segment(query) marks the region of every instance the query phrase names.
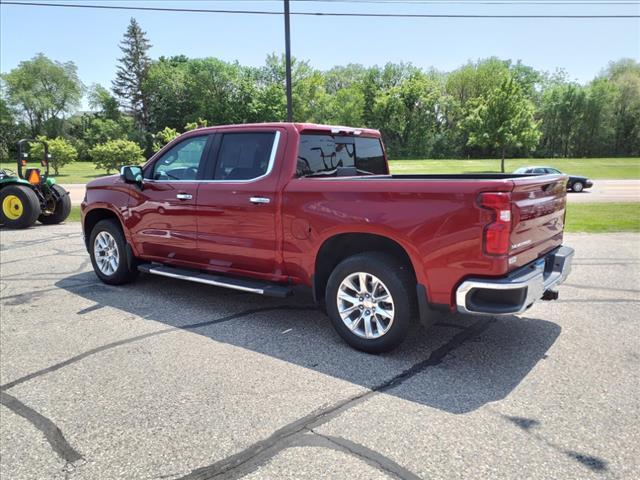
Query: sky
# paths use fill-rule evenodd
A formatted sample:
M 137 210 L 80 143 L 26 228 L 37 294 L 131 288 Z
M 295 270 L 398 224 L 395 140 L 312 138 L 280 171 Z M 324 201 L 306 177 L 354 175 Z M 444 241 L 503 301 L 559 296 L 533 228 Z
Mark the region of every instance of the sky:
M 366 66 L 404 61 L 420 67 L 450 71 L 471 60 L 492 56 L 517 60 L 545 72 L 563 68 L 573 80 L 586 84 L 610 62 L 626 56 L 640 61 L 640 19 L 442 19 L 299 17 L 293 16 L 291 20 L 292 54 L 320 69 L 357 62 Z M 120 52 L 118 45 L 131 17 L 138 19 L 153 46 L 150 51 L 152 58 L 182 54 L 192 57 L 213 57 L 255 66 L 263 65 L 267 54 L 284 52 L 283 17 L 278 16 L 122 11 L 0 5 L 0 70 L 5 73 L 40 52 L 57 61 L 72 61 L 77 65 L 79 77 L 87 87 L 95 82 L 110 87 Z M 532 4 L 508 4 L 490 5 L 481 1 L 426 3 L 393 0 L 376 4 L 351 2 L 292 2 L 292 11 L 483 14 L 640 14 L 640 3 L 596 5 L 566 5 Z M 88 0 L 76 3 L 194 8 L 282 10 L 282 1 L 150 0 Z M 49 0 L 54 3 L 75 3 L 69 0 Z

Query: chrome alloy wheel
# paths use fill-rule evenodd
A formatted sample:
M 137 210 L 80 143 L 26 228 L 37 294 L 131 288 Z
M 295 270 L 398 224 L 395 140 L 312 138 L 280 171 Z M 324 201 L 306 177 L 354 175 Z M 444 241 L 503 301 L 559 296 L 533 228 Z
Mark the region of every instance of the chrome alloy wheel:
M 363 272 L 356 272 L 346 277 L 339 286 L 337 297 L 338 311 L 344 324 L 357 336 L 367 339 L 377 339 L 387 333 L 394 321 L 394 305 L 392 297 L 386 285 L 374 275 Z
M 101 273 L 108 276 L 113 275 L 118 268 L 120 259 L 119 254 L 118 247 L 114 238 L 108 231 L 101 231 L 96 237 L 94 241 L 94 255 L 97 266 Z

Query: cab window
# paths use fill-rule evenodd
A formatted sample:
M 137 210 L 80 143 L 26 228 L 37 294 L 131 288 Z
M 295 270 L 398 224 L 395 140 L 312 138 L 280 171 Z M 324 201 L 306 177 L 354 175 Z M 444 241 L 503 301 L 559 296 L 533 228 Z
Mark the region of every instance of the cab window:
M 208 136 L 198 136 L 196 137 L 191 137 L 175 145 L 154 162 L 150 177 L 152 180 L 169 181 L 175 181 L 196 180 L 207 141 Z
M 249 132 L 245 133 L 226 133 L 222 135 L 214 176 L 214 180 L 252 180 L 267 174 L 270 163 L 276 137 L 276 132 Z
M 382 146 L 378 138 L 373 138 L 346 136 L 338 136 L 311 134 L 303 134 L 300 138 L 296 172 L 298 177 L 311 176 L 322 176 L 388 174 Z

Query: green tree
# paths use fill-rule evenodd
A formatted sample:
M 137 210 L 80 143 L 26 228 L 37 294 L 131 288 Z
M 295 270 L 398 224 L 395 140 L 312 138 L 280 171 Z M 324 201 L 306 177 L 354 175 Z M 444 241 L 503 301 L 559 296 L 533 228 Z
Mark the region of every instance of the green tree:
M 469 132 L 468 141 L 470 145 L 475 145 L 485 148 L 491 148 L 499 152 L 501 159 L 501 172 L 505 171 L 505 158 L 507 149 L 514 147 L 529 149 L 534 148 L 539 139 L 538 127 L 534 119 L 534 104 L 524 96 L 520 88 L 512 78 L 506 78 L 500 86 L 489 93 L 486 98 L 479 98 L 463 123 L 463 127 Z
M 117 99 L 104 87 L 98 84 L 93 84 L 89 90 L 88 95 L 88 101 L 89 105 L 96 113 L 98 117 L 116 121 L 120 119 L 121 113 L 119 110 L 119 105 Z
M 577 125 L 571 148 L 572 155 L 585 157 L 602 155 L 603 156 L 611 155 L 615 150 L 615 106 L 618 99 L 618 92 L 615 85 L 606 78 L 597 78 L 584 88 L 584 99 L 581 106 L 581 111 L 573 116 L 573 121 Z
M 113 140 L 97 145 L 91 149 L 89 153 L 95 164 L 97 169 L 106 170 L 107 174 L 114 170 L 119 170 L 122 166 L 129 165 L 135 165 L 143 163 L 145 159 L 142 150 L 139 145 L 131 141 L 118 139 L 120 140 Z
M 446 83 L 446 91 L 454 97 L 460 105 L 464 107 L 468 101 L 487 95 L 501 85 L 505 79 L 510 78 L 509 67 L 509 62 L 493 57 L 490 58 L 481 60 L 475 63 L 470 62 L 463 66 L 455 70 L 448 75 Z
M 416 157 L 429 156 L 438 130 L 437 105 L 439 94 L 438 83 L 420 71 L 416 71 L 407 79 L 397 85 L 382 91 L 376 100 L 374 108 L 375 117 L 379 119 L 379 126 L 386 140 L 397 156 L 404 157 Z
M 59 175 L 61 168 L 76 161 L 78 157 L 76 149 L 68 141 L 61 137 L 51 139 L 41 136 L 37 138 L 47 142 L 50 156 L 49 163 L 54 172 L 54 175 Z M 44 155 L 44 146 L 38 142 L 30 143 L 29 155 L 32 160 L 37 159 L 42 159 Z
M 135 141 L 139 139 L 138 132 L 132 117 L 125 115 L 120 115 L 116 120 L 103 116 L 101 112 L 89 113 L 86 112 L 79 115 L 74 115 L 68 120 L 66 129 L 67 135 L 77 150 L 79 161 L 91 161 L 89 154 L 89 150 L 98 144 L 103 143 L 109 140 L 124 139 Z
M 236 62 L 230 63 L 213 58 L 197 59 L 187 59 L 183 57 L 158 60 L 151 69 L 144 88 L 149 92 L 150 104 L 150 122 L 153 129 L 159 130 L 168 127 L 180 130 L 186 124 L 202 119 L 211 124 L 243 123 L 261 121 L 256 112 L 256 106 L 259 102 L 259 83 L 256 69 L 242 66 Z
M 585 89 L 578 84 L 561 81 L 552 85 L 544 91 L 542 96 L 540 110 L 542 137 L 541 147 L 547 155 L 552 156 L 561 155 L 565 158 L 572 153 L 580 127 L 580 120 L 585 104 Z
M 618 61 L 610 63 L 604 74 L 615 87 L 617 91 L 617 97 L 614 103 L 615 152 L 619 155 L 640 155 L 640 62 L 630 59 L 622 59 Z
M 27 127 L 19 120 L 15 110 L 8 105 L 4 98 L 0 97 L 0 162 L 5 162 L 10 160 L 11 156 L 15 154 L 15 145 L 19 139 L 27 135 Z
M 119 64 L 116 73 L 116 77 L 112 84 L 113 91 L 120 100 L 123 107 L 132 114 L 142 130 L 148 131 L 149 123 L 149 100 L 144 85 L 148 75 L 151 63 L 148 53 L 151 45 L 146 37 L 146 33 L 141 28 L 136 19 L 132 17 L 120 45 L 123 56 L 118 60 Z
M 190 90 L 192 83 L 192 76 L 189 72 L 189 64 L 190 60 L 183 56 L 168 58 L 162 57 L 151 66 L 143 88 L 148 92 L 149 104 L 150 128 L 154 131 L 161 130 L 166 127 L 177 129 L 186 123 L 185 119 L 196 109 L 196 105 L 199 100 L 190 95 Z
M 62 63 L 52 61 L 41 53 L 31 59 L 20 63 L 17 67 L 6 74 L 2 75 L 6 91 L 6 98 L 9 105 L 16 108 L 20 114 L 26 118 L 30 126 L 32 136 L 36 136 L 46 132 L 50 136 L 57 136 L 63 133 L 63 118 L 80 105 L 83 87 L 77 75 L 77 69 L 73 62 Z
M 323 120 L 334 124 L 360 126 L 364 126 L 364 111 L 365 105 L 364 82 L 367 71 L 363 66 L 356 64 L 350 64 L 346 66 L 335 67 L 323 74 L 324 82 L 324 89 L 327 96 L 326 105 L 326 118 Z

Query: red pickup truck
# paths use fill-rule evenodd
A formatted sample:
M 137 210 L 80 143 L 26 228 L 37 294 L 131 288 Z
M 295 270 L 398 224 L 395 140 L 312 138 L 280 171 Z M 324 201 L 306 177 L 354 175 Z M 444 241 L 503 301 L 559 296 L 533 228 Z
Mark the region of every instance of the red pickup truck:
M 204 128 L 185 133 L 163 148 L 143 166 L 122 167 L 121 174 L 90 181 L 82 207 L 83 232 L 96 275 L 107 284 L 124 284 L 141 272 L 285 298 L 297 284 L 310 287 L 317 303 L 325 308 L 338 333 L 354 348 L 373 353 L 388 351 L 403 341 L 414 318 L 430 324 L 435 310 L 494 315 L 522 313 L 538 299 L 557 299 L 557 287 L 569 273 L 574 250 L 562 245 L 567 175 L 472 174 L 452 175 L 390 175 L 379 131 L 311 124 L 275 123 Z

